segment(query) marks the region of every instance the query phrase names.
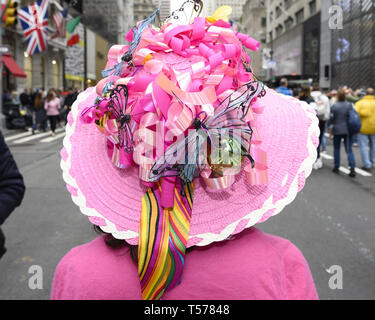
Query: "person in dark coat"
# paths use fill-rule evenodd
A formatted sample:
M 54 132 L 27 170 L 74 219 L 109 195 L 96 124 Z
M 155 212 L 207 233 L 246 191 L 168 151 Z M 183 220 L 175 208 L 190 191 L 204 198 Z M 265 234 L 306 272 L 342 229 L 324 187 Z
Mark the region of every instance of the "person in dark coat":
M 26 113 L 26 118 L 27 126 L 32 126 L 33 124 L 33 113 L 31 103 L 31 97 L 29 94 L 28 89 L 25 89 L 23 93 L 20 94 L 19 99 L 19 100 L 21 104 L 21 109 L 25 111 Z
M 328 125 L 330 129 L 330 136 L 334 138 L 334 160 L 335 166 L 333 172 L 337 174 L 339 173 L 340 163 L 340 147 L 343 140 L 345 149 L 348 156 L 348 160 L 350 168 L 350 172 L 349 176 L 353 178 L 356 177 L 355 165 L 356 166 L 354 154 L 352 149 L 353 141 L 353 137 L 349 133 L 348 122 L 348 116 L 350 111 L 353 106 L 352 103 L 346 101 L 346 93 L 344 89 L 340 89 L 338 92 L 338 101 L 332 106 L 331 111 L 331 116 Z
M 64 102 L 65 118 L 65 126 L 68 122 L 67 118 L 70 111 L 71 111 L 72 105 L 73 105 L 77 98 L 77 94 L 73 92 L 73 89 L 69 87 L 67 95 L 65 98 Z
M 5 142 L 3 135 L 0 130 L 0 226 L 2 226 L 5 221 L 14 210 L 14 209 L 20 205 L 23 199 L 25 191 L 25 187 L 22 175 L 20 173 L 8 147 Z M 6 253 L 5 243 L 5 237 L 0 228 L 0 258 Z

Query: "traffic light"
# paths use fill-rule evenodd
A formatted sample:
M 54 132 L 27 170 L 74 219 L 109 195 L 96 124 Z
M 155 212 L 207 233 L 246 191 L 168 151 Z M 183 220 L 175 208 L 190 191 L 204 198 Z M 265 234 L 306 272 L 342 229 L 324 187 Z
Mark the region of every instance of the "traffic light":
M 13 1 L 11 1 L 8 8 L 6 9 L 5 16 L 5 25 L 9 27 L 12 26 L 16 25 L 18 23 L 17 16 L 17 11 L 18 3 Z

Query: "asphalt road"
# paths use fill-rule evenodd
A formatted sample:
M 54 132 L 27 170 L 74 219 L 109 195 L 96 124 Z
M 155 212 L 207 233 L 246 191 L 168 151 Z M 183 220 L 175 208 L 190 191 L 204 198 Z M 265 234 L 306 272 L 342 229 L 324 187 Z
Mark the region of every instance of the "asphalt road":
M 303 190 L 292 205 L 288 207 L 278 216 L 259 226 L 262 230 L 288 239 L 298 246 L 308 260 L 321 300 L 355 299 L 375 299 L 375 177 L 359 175 L 355 180 L 342 173 L 338 176 L 331 173 L 333 163 L 330 156 L 334 153 L 329 142 L 324 168 L 312 174 Z M 20 138 L 14 138 L 21 133 L 6 133 L 8 143 L 25 179 L 27 190 L 23 205 L 15 211 L 3 227 L 7 240 L 8 252 L 0 262 L 0 298 L 5 300 L 24 299 L 32 300 L 49 299 L 51 283 L 55 268 L 59 261 L 71 248 L 89 241 L 96 237 L 91 225 L 72 202 L 61 177 L 59 154 L 62 146 L 62 133 L 55 139 L 51 139 L 47 136 L 30 137 L 22 134 Z M 41 266 L 43 271 L 43 289 L 29 289 L 30 266 Z M 332 266 L 341 266 L 343 273 L 343 288 L 334 290 L 329 287 L 329 281 L 332 275 L 326 271 Z M 356 148 L 355 152 L 360 167 L 359 152 Z

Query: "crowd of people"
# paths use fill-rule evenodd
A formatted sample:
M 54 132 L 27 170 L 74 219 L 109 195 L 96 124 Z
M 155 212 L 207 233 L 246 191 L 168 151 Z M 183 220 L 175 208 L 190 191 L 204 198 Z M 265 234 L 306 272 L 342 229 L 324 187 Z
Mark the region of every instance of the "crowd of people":
M 348 158 L 350 170 L 350 177 L 356 177 L 356 162 L 353 150 L 353 146 L 359 146 L 362 162 L 362 170 L 371 172 L 375 166 L 375 92 L 373 88 L 353 90 L 347 87 L 343 87 L 336 90 L 328 91 L 330 90 L 322 91 L 318 83 L 311 85 L 303 85 L 297 96 L 288 86 L 288 82 L 285 78 L 281 79 L 280 86 L 276 89 L 279 93 L 295 97 L 309 104 L 313 105 L 319 119 L 320 135 L 320 141 L 318 149 L 318 157 L 313 169 L 318 170 L 323 167 L 321 152 L 326 152 L 326 133 L 328 133 L 329 138 L 333 140 L 334 156 L 334 165 L 333 172 L 337 174 L 340 172 L 340 149 L 343 142 Z M 351 128 L 350 117 L 358 117 L 359 126 L 357 131 Z
M 34 135 L 38 129 L 43 132 L 47 132 L 48 124 L 51 131 L 51 135 L 55 136 L 56 127 L 68 124 L 67 123 L 67 116 L 80 91 L 80 90 L 71 88 L 63 92 L 61 89 L 52 89 L 45 91 L 42 89 L 37 89 L 33 91 L 26 88 L 19 96 L 17 92 L 12 93 L 5 91 L 3 95 L 3 105 L 11 104 L 19 106 L 20 113 L 25 119 L 26 127 L 30 127 Z
M 318 170 L 323 167 L 321 152 L 326 152 L 327 136 L 333 141 L 334 153 L 334 165 L 333 172 L 339 173 L 340 163 L 340 149 L 343 142 L 348 158 L 351 178 L 356 176 L 356 162 L 353 150 L 353 146 L 359 147 L 362 159 L 362 169 L 370 173 L 375 165 L 375 93 L 373 88 L 355 90 L 345 87 L 330 91 L 322 91 L 317 82 L 312 85 L 303 85 L 298 91 L 298 95 L 288 87 L 288 80 L 284 78 L 280 82 L 280 86 L 275 90 L 282 94 L 296 97 L 300 100 L 313 105 L 319 119 L 319 125 L 321 133 L 319 146 L 317 151 L 318 157 L 313 169 Z M 19 96 L 15 93 L 4 92 L 3 103 L 12 103 L 20 106 L 20 111 L 27 120 L 27 126 L 31 127 L 33 135 L 38 130 L 46 132 L 49 124 L 51 135 L 55 136 L 56 127 L 66 125 L 68 114 L 79 93 L 78 89 L 69 88 L 65 93 L 58 89 L 51 89 L 47 92 L 39 89 L 33 91 L 26 89 Z M 353 109 L 361 120 L 361 129 L 353 134 L 348 125 L 348 118 Z

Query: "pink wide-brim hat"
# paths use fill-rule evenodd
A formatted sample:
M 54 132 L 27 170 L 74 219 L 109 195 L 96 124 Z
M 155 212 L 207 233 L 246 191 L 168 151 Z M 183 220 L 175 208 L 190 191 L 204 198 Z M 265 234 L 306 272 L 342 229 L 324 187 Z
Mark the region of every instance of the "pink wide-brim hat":
M 299 191 L 303 189 L 306 178 L 312 173 L 312 166 L 316 159 L 319 133 L 318 121 L 315 111 L 306 103 L 293 98 L 279 94 L 270 89 L 266 88 L 267 95 L 258 101 L 265 111 L 259 119 L 257 127 L 262 140 L 262 150 L 267 151 L 269 183 L 263 186 L 251 186 L 248 182 L 244 170 L 237 176 L 234 185 L 225 191 L 211 193 L 200 178 L 195 179 L 194 202 L 188 247 L 195 246 L 204 246 L 225 239 L 278 214 L 295 199 Z M 138 238 L 142 198 L 147 190 L 141 183 L 137 168 L 123 169 L 116 168 L 107 154 L 106 138 L 95 126 L 84 124 L 80 118 L 82 110 L 93 105 L 97 96 L 95 88 L 91 88 L 80 94 L 73 106 L 66 129 L 61 165 L 65 182 L 74 202 L 93 224 L 99 226 L 104 232 L 112 234 L 115 238 L 125 240 L 132 245 L 138 245 Z

